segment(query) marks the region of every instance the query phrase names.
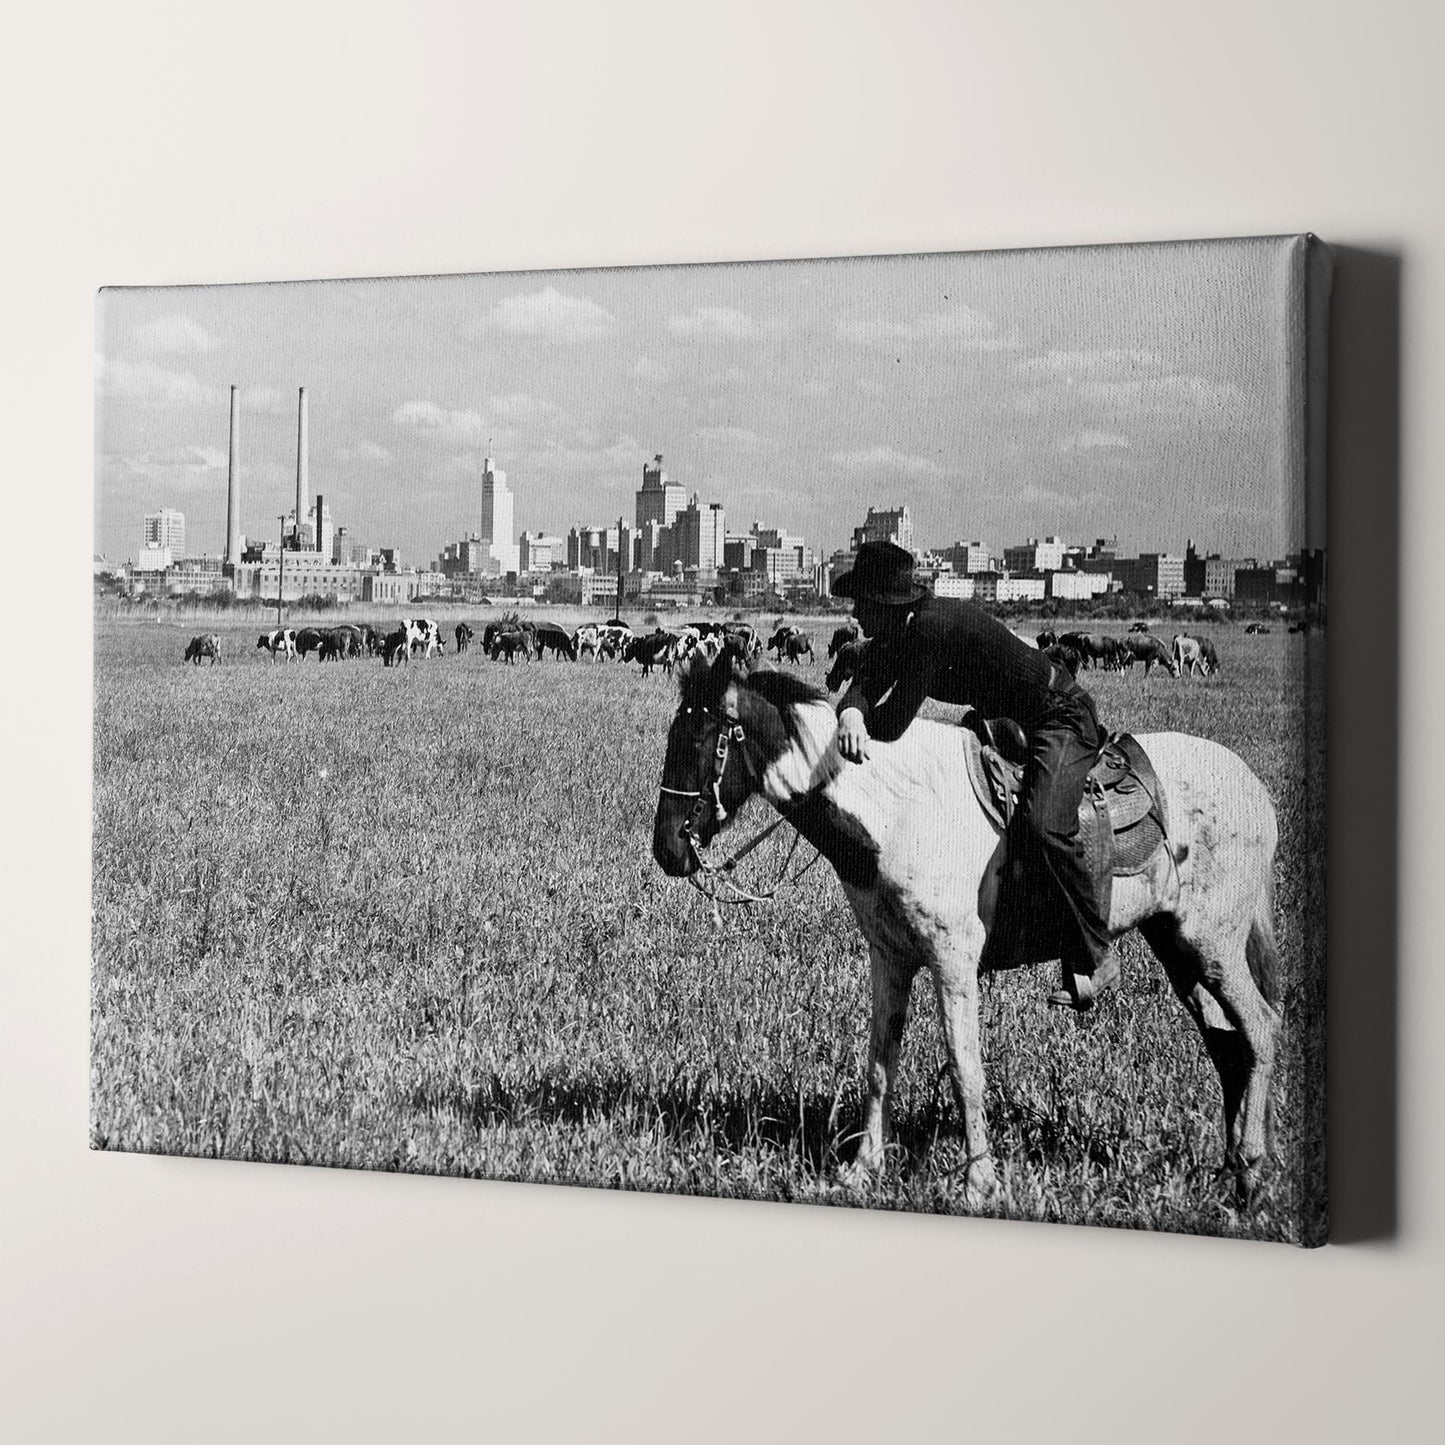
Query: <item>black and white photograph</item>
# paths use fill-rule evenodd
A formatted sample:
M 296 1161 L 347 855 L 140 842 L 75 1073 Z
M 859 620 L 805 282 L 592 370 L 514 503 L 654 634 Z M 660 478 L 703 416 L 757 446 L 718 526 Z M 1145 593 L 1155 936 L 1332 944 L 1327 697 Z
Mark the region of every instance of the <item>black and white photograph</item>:
M 1320 1244 L 1325 1241 L 1324 934 L 1326 542 L 1323 500 L 1329 248 L 1303 233 L 1241 240 L 337 281 L 105 288 L 96 299 L 91 1148 Z

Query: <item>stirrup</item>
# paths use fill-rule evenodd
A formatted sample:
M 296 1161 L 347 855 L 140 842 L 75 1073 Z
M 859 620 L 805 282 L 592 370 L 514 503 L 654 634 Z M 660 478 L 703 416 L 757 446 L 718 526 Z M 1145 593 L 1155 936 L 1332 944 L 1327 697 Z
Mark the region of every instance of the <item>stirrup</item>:
M 1095 1007 L 1097 992 L 1092 975 L 1068 973 L 1066 984 L 1050 992 L 1047 1001 L 1050 1006 L 1071 1008 L 1080 1013 L 1089 1012 Z

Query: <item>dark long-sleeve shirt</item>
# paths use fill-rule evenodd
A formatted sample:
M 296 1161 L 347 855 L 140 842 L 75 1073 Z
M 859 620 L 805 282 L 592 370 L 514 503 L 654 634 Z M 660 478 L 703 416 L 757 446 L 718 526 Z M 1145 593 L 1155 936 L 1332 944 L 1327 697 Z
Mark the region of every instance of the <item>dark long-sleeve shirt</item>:
M 909 725 L 927 696 L 954 705 L 971 705 L 988 717 L 1011 717 L 1029 731 L 1040 721 L 1048 705 L 1053 667 L 1037 648 L 1023 641 L 991 615 L 967 600 L 928 598 L 910 613 L 900 638 L 875 638 L 869 645 L 858 673 L 837 709 L 858 708 L 871 735 L 881 741 L 895 741 Z

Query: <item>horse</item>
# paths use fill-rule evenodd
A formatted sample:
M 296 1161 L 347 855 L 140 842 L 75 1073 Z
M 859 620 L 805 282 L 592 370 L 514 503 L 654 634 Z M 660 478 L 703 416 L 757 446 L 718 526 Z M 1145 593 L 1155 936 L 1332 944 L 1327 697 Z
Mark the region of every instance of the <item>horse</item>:
M 695 662 L 681 674 L 679 706 L 668 733 L 652 841 L 654 859 L 667 875 L 693 880 L 728 869 L 707 856 L 709 846 L 753 793 L 760 793 L 833 865 L 870 949 L 873 1009 L 864 1118 L 857 1155 L 845 1173 L 844 1184 L 864 1184 L 882 1169 L 909 995 L 918 970 L 929 972 L 938 999 L 953 1095 L 962 1121 L 966 1194 L 987 1203 L 998 1191 L 987 1132 L 979 1019 L 979 967 L 992 924 L 1004 853 L 1002 834 L 979 802 L 967 775 L 961 728 L 917 719 L 896 742 L 871 741 L 869 759 L 860 765 L 843 761 L 835 741 L 837 719 L 826 695 L 794 674 L 737 671 L 726 656 L 709 666 Z M 1157 772 L 1171 834 L 1140 873 L 1113 881 L 1108 924 L 1113 939 L 1139 928 L 1200 1032 L 1222 1083 L 1227 1165 L 1245 1202 L 1258 1189 L 1271 1151 L 1270 1089 L 1280 1028 L 1278 962 L 1273 919 L 1273 861 L 1278 838 L 1275 811 L 1265 787 L 1237 755 L 1212 741 L 1174 732 L 1139 737 Z M 990 960 L 990 968 L 1036 961 L 1006 958 Z

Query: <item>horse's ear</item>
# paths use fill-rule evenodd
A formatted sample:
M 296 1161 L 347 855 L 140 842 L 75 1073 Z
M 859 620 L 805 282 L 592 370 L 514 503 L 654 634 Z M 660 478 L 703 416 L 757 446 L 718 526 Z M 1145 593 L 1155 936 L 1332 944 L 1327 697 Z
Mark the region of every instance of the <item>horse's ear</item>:
M 734 677 L 732 657 L 725 648 L 711 664 L 709 676 L 710 690 L 715 700 L 720 701 L 733 681 Z

